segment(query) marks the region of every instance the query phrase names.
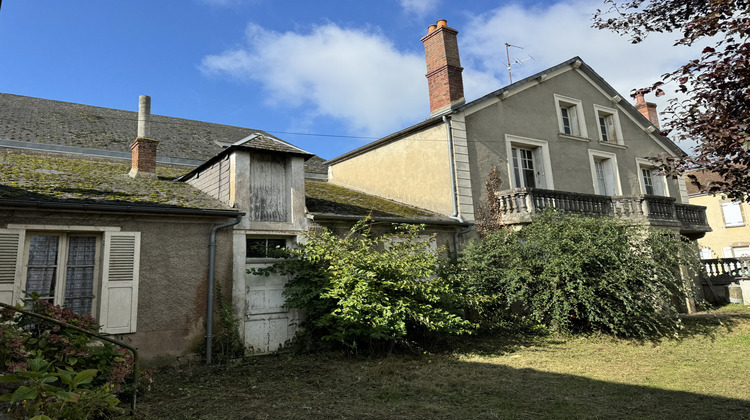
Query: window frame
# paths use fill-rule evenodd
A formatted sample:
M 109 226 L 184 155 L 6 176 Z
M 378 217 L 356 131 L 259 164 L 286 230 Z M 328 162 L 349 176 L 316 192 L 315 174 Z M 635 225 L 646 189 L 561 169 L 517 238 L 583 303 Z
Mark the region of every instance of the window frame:
M 609 145 L 624 145 L 624 141 L 618 112 L 617 109 L 595 104 L 593 106 L 594 110 L 594 114 L 596 118 L 598 138 L 601 143 Z M 613 133 L 612 133 L 607 130 L 609 136 L 614 135 L 614 142 L 610 139 L 605 140 L 602 133 L 600 119 L 603 117 L 610 117 L 612 121 L 612 127 Z
M 554 189 L 554 184 L 549 149 L 549 145 L 547 141 L 528 138 L 512 135 L 505 135 L 506 147 L 506 159 L 511 188 L 518 188 L 517 184 L 522 185 L 517 180 L 513 163 L 513 149 L 522 149 L 531 150 L 534 158 L 535 182 L 534 186 L 524 186 L 519 188 L 533 188 Z M 541 165 L 539 161 L 541 158 Z
M 741 203 L 733 201 L 721 203 L 721 207 L 722 215 L 724 222 L 724 227 L 727 228 L 742 227 L 746 225 Z M 730 207 L 735 209 L 740 221 L 736 222 L 730 223 L 727 216 L 727 212 L 728 211 L 724 210 Z
M 261 263 L 265 261 L 275 261 L 279 260 L 279 257 L 268 256 L 269 245 L 268 240 L 285 240 L 284 250 L 290 248 L 295 242 L 295 237 L 287 235 L 273 235 L 251 234 L 247 234 L 245 237 L 245 260 L 252 263 Z M 248 242 L 251 240 L 265 240 L 265 256 L 248 256 L 248 249 L 249 251 Z
M 558 94 L 554 94 L 554 98 L 558 124 L 558 130 L 560 135 L 569 136 L 577 138 L 589 139 L 584 113 L 583 105 L 582 101 L 577 99 Z M 575 116 L 573 116 L 577 125 L 577 134 L 575 131 L 573 125 L 571 125 L 571 132 L 566 134 L 563 120 L 564 120 L 562 109 L 570 110 L 572 108 L 575 112 Z M 570 114 L 567 119 L 570 119 Z
M 588 149 L 588 153 L 594 194 L 609 196 L 618 196 L 622 195 L 621 183 L 619 173 L 619 167 L 616 154 L 592 149 Z M 611 191 L 601 192 L 598 180 L 597 169 L 597 162 L 606 162 L 608 169 L 609 169 L 612 182 Z M 605 188 L 608 187 L 605 183 Z
M 20 287 L 23 292 L 27 291 L 31 242 L 33 237 L 38 236 L 58 237 L 56 272 L 54 276 L 55 285 L 53 296 L 40 296 L 40 300 L 51 301 L 52 304 L 65 307 L 66 293 L 68 280 L 67 276 L 68 260 L 71 238 L 95 238 L 95 248 L 92 293 L 91 311 L 85 315 L 90 315 L 99 319 L 99 297 L 101 293 L 101 270 L 103 249 L 102 244 L 102 235 L 90 232 L 35 231 L 31 230 L 26 232 L 26 238 L 24 242 L 23 259 L 23 272 L 20 281 Z M 24 298 L 24 302 L 30 302 L 29 298 Z
M 637 174 L 642 195 L 651 195 L 665 197 L 671 197 L 667 181 L 666 176 L 652 173 L 657 168 L 651 161 L 641 158 L 636 158 Z M 655 189 L 654 194 L 647 194 L 647 188 L 642 171 L 644 170 L 650 170 L 653 182 L 653 186 Z

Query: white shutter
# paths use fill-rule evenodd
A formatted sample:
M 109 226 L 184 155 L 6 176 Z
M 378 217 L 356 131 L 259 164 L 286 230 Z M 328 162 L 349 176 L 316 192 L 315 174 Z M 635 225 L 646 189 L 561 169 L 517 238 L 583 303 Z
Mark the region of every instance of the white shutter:
M 722 203 L 722 211 L 724 216 L 725 222 L 725 227 L 744 226 L 744 222 L 742 216 L 741 208 L 739 203 L 730 202 L 728 203 Z
M 617 195 L 616 191 L 616 186 L 614 170 L 613 166 L 614 166 L 612 159 L 608 159 L 603 162 L 603 166 L 604 174 L 606 182 L 606 195 L 611 196 Z
M 722 247 L 722 258 L 733 258 L 733 252 L 731 247 Z
M 0 229 L 0 302 L 13 305 L 17 303 L 22 297 L 20 291 L 20 284 L 23 269 L 22 265 L 23 247 L 25 235 L 25 231 L 21 230 L 4 229 Z
M 700 251 L 700 258 L 704 260 L 707 259 L 712 259 L 712 250 L 709 248 L 701 248 Z
M 581 136 L 579 128 L 579 123 L 577 113 L 577 106 L 570 106 L 568 109 L 569 121 L 571 129 L 571 134 L 575 136 Z
M 615 124 L 615 120 L 614 115 L 609 115 L 604 118 L 607 132 L 609 138 L 608 141 L 612 143 L 618 143 L 617 133 Z
M 651 175 L 654 191 L 654 195 L 661 196 L 666 196 L 665 191 L 666 176 L 660 174 L 658 169 L 653 168 L 655 169 L 651 169 Z
M 546 184 L 545 163 L 543 157 L 543 147 L 537 147 L 533 149 L 533 156 L 534 168 L 536 172 L 535 181 L 536 184 L 535 187 L 545 189 L 547 188 Z
M 102 332 L 113 334 L 131 333 L 136 331 L 139 272 L 140 238 L 140 232 L 105 232 L 102 273 L 101 300 L 99 322 L 102 326 Z

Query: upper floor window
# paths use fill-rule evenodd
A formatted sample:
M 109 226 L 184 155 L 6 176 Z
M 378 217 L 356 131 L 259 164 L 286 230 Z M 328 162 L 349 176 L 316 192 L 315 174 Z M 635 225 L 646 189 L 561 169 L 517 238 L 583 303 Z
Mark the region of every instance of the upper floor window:
M 647 195 L 668 196 L 668 189 L 666 183 L 666 177 L 660 174 L 658 169 L 649 161 L 645 159 L 636 159 L 639 175 L 641 189 L 641 193 Z
M 611 196 L 620 195 L 621 191 L 619 178 L 619 174 L 616 156 L 611 153 L 592 150 L 590 148 L 589 156 L 592 172 L 593 183 L 595 194 Z
M 558 117 L 559 129 L 560 133 L 577 137 L 587 138 L 588 136 L 586 128 L 582 105 L 580 100 L 559 95 L 554 95 Z
M 727 203 L 722 203 L 722 211 L 724 218 L 725 223 L 725 227 L 731 227 L 744 226 L 745 224 L 743 219 L 742 210 L 739 202 L 729 202 Z
M 619 116 L 616 109 L 606 107 L 598 105 L 594 105 L 595 114 L 597 119 L 599 138 L 600 142 L 615 144 L 623 144 L 623 138 L 620 125 Z
M 546 188 L 553 189 L 549 152 L 547 142 L 538 140 L 506 135 L 506 152 L 509 157 L 508 161 L 511 180 L 511 184 L 513 188 Z

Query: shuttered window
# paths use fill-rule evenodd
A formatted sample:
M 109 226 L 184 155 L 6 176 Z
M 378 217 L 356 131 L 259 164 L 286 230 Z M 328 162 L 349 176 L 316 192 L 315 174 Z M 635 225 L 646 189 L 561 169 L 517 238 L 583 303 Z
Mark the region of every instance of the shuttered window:
M 732 202 L 728 203 L 722 203 L 722 210 L 725 222 L 725 227 L 731 227 L 744 226 L 744 222 L 740 205 L 739 203 Z

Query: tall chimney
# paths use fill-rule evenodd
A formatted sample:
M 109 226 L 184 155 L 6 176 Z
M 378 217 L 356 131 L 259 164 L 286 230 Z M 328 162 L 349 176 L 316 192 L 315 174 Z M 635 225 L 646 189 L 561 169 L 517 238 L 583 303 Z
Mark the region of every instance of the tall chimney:
M 428 34 L 421 39 L 424 44 L 426 60 L 426 65 L 429 90 L 431 117 L 455 106 L 465 104 L 462 76 L 463 67 L 461 67 L 457 42 L 458 31 L 447 26 L 447 21 L 441 18 L 436 24 L 428 26 Z
M 156 179 L 156 152 L 158 141 L 148 138 L 150 135 L 150 96 L 140 95 L 139 103 L 137 137 L 130 147 L 132 155 L 132 166 L 128 176 L 135 178 L 141 178 Z
M 656 128 L 660 129 L 660 126 L 656 109 L 657 105 L 653 103 L 645 101 L 643 92 L 636 92 L 636 104 L 634 105 L 637 110 L 653 124 Z

